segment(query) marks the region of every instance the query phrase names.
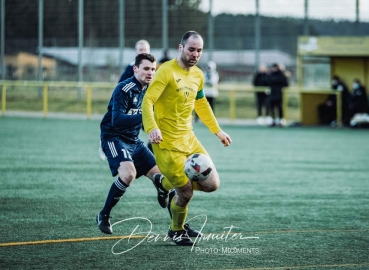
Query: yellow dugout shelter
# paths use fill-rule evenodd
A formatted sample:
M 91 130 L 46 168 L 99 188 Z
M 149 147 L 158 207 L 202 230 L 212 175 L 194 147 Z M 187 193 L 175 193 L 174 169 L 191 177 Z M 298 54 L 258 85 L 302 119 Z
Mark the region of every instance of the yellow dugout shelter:
M 318 117 L 317 106 L 325 101 L 329 94 L 337 94 L 338 105 L 340 104 L 340 93 L 336 91 L 331 91 L 331 81 L 333 76 L 338 75 L 351 91 L 352 80 L 359 78 L 368 91 L 369 87 L 369 37 L 321 37 L 303 36 L 298 38 L 297 62 L 298 82 L 300 90 L 301 112 L 301 123 L 305 125 L 311 125 L 318 124 Z M 341 124 L 341 105 L 337 107 L 337 123 Z

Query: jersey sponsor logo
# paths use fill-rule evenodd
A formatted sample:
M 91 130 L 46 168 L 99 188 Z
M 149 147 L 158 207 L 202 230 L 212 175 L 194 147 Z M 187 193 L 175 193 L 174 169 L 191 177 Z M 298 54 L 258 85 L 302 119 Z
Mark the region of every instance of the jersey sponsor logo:
M 177 84 L 181 79 L 176 79 Z
M 127 115 L 131 115 L 142 114 L 142 109 L 130 109 L 127 113 Z
M 194 89 L 190 87 L 184 86 L 185 87 L 181 87 L 177 89 L 176 88 L 176 92 L 185 91 L 196 92 L 196 90 L 194 90 Z
M 124 86 L 123 86 L 121 90 L 125 92 L 127 92 L 136 85 L 135 84 L 134 82 L 131 82 L 127 84 Z

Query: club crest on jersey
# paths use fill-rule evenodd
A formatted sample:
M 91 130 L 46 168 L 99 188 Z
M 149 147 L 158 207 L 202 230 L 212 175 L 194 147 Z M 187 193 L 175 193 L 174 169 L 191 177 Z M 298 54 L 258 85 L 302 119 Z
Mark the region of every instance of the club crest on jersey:
M 127 113 L 127 115 L 131 115 L 142 114 L 142 109 L 130 109 Z

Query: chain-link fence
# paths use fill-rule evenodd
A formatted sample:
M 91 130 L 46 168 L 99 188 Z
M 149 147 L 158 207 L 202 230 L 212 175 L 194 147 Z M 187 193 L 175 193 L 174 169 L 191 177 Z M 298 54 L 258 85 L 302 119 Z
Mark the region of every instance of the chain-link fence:
M 174 57 L 177 53 L 177 47 L 182 34 L 189 30 L 196 30 L 204 36 L 205 50 L 200 65 L 210 59 L 216 60 L 219 68 L 221 81 L 235 81 L 250 82 L 251 75 L 259 63 L 269 64 L 276 62 L 285 65 L 292 73 L 295 80 L 297 37 L 303 35 L 326 36 L 363 36 L 369 34 L 369 8 L 366 1 L 352 0 L 304 0 L 286 1 L 264 0 L 227 0 L 228 13 L 221 13 L 218 7 L 226 1 L 206 0 L 39 0 L 1 0 L 1 18 L 2 78 L 25 80 L 107 81 L 116 82 L 124 66 L 134 59 L 134 43 L 141 38 L 150 41 L 152 52 L 159 58 L 165 48 L 169 48 L 169 56 Z M 237 13 L 231 13 L 232 7 L 236 7 Z M 342 18 L 337 21 L 332 18 Z

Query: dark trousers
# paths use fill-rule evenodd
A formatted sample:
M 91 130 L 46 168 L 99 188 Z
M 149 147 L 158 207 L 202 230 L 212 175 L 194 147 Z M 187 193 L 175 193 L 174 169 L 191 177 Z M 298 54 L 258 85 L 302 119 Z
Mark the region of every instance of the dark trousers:
M 269 109 L 266 103 L 266 101 L 267 95 L 263 92 L 258 92 L 255 94 L 256 98 L 256 103 L 257 113 L 258 117 L 262 116 L 262 110 L 264 106 L 265 108 L 265 115 L 268 116 L 269 114 Z
M 273 119 L 277 118 L 276 117 L 275 111 L 277 111 L 278 115 L 278 116 L 281 120 L 283 118 L 283 114 L 282 99 L 270 99 L 268 103 L 269 107 L 270 114 Z
M 333 121 L 336 120 L 336 106 L 334 105 L 329 106 L 325 104 L 322 104 L 318 106 L 318 110 L 319 124 L 325 125 L 329 124 Z

